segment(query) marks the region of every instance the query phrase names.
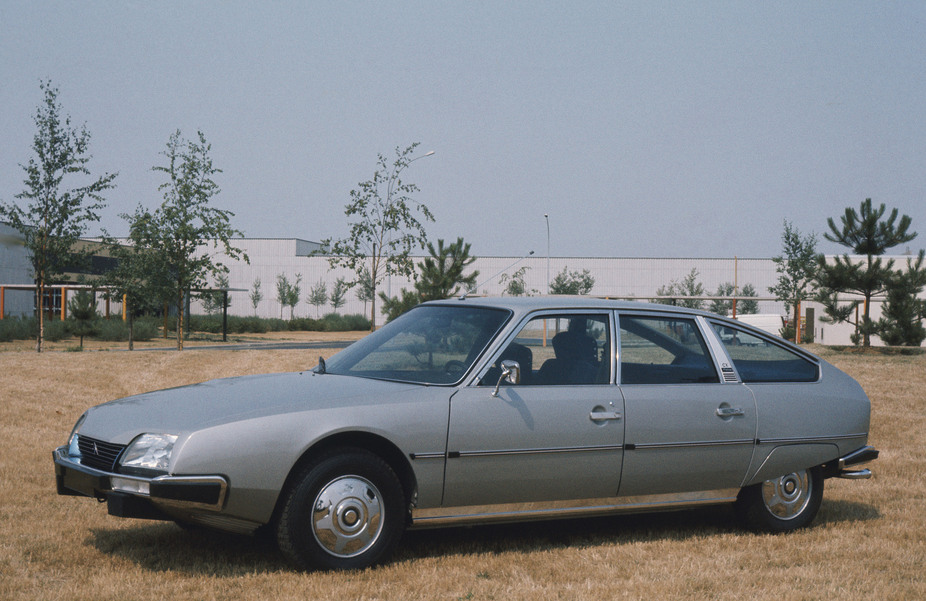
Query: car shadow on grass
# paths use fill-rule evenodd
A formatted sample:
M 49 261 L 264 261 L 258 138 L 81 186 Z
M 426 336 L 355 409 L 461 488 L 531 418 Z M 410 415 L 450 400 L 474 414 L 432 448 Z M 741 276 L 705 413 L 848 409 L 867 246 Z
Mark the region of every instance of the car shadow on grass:
M 564 548 L 627 544 L 652 541 L 682 540 L 736 532 L 732 510 L 724 506 L 675 512 L 645 513 L 604 517 L 570 519 L 413 531 L 407 533 L 395 559 L 406 559 L 463 554 L 546 551 Z
M 291 569 L 277 549 L 272 538 L 263 535 L 253 536 L 238 535 L 201 528 L 183 528 L 171 522 L 152 522 L 138 521 L 136 525 L 118 528 L 93 528 L 87 544 L 102 553 L 130 561 L 146 569 L 157 572 L 170 572 L 227 577 L 268 573 Z
M 394 558 L 404 560 L 461 554 L 546 551 L 559 548 L 586 547 L 667 541 L 678 541 L 733 534 L 750 537 L 755 535 L 740 526 L 731 505 L 707 507 L 677 511 L 628 514 L 604 517 L 546 521 L 413 531 L 407 532 Z M 844 522 L 878 520 L 882 515 L 874 506 L 846 501 L 824 501 L 819 514 L 811 525 L 811 529 Z
M 520 552 L 525 553 L 569 548 L 694 539 L 732 534 L 752 535 L 738 526 L 732 508 L 726 505 L 673 512 L 649 513 L 602 517 L 406 531 L 391 561 L 413 562 L 419 559 L 486 553 Z M 159 572 L 167 571 L 221 577 L 233 577 L 293 570 L 278 551 L 271 536 L 264 534 L 252 537 L 235 535 L 203 529 L 183 529 L 172 523 L 140 523 L 136 526 L 92 529 L 88 544 L 103 553 L 128 560 L 148 570 Z M 876 508 L 867 504 L 839 500 L 825 501 L 811 529 L 839 523 L 875 520 L 883 516 Z

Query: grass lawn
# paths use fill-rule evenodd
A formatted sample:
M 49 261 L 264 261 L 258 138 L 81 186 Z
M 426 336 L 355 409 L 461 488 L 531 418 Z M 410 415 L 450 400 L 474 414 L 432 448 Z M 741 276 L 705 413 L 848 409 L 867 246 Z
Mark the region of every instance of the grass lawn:
M 169 601 L 219 599 L 412 599 L 579 600 L 632 599 L 859 599 L 926 599 L 926 477 L 926 355 L 879 355 L 814 349 L 859 380 L 873 401 L 871 441 L 882 457 L 870 466 L 876 475 L 869 481 L 827 480 L 821 512 L 810 529 L 786 535 L 758 535 L 737 530 L 726 507 L 672 513 L 413 532 L 407 533 L 391 563 L 377 568 L 346 573 L 296 572 L 288 566 L 270 543 L 211 532 L 186 532 L 173 524 L 108 517 L 105 506 L 87 498 L 59 497 L 55 491 L 51 450 L 64 443 L 75 421 L 87 407 L 124 395 L 231 375 L 306 369 L 334 351 L 302 350 L 81 352 L 18 352 L 0 347 L 0 599 L 88 600 L 165 599 Z

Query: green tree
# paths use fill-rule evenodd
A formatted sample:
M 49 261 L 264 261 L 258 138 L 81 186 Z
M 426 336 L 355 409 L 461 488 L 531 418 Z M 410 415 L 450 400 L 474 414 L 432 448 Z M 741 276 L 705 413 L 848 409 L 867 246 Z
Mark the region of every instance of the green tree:
M 256 278 L 253 283 L 249 296 L 256 317 L 258 313 L 257 311 L 259 303 L 263 300 L 263 294 L 261 291 L 261 282 L 260 278 Z
M 225 299 L 225 292 L 222 292 L 230 287 L 228 276 L 224 273 L 219 273 L 215 279 L 214 290 L 210 290 L 202 293 L 201 298 L 203 302 L 203 306 L 206 313 L 210 315 L 224 311 Z M 231 301 L 229 298 L 226 305 L 231 306 Z
M 290 306 L 290 320 L 294 319 L 294 312 L 295 306 L 299 303 L 301 292 L 301 285 L 302 278 L 301 274 L 296 274 L 296 279 L 291 284 L 284 274 L 277 275 L 277 283 L 276 287 L 277 293 L 277 300 L 281 306 L 281 320 L 283 316 L 283 307 Z
M 68 310 L 69 316 L 74 324 L 72 329 L 79 337 L 79 344 L 81 351 L 84 347 L 84 336 L 92 334 L 94 323 L 98 316 L 93 293 L 86 289 L 80 289 L 72 298 L 68 303 Z
M 784 220 L 784 230 L 782 236 L 782 254 L 773 258 L 778 276 L 777 284 L 769 288 L 769 292 L 775 295 L 778 300 L 784 302 L 786 309 L 793 312 L 793 324 L 799 324 L 801 303 L 812 298 L 817 274 L 817 257 L 816 250 L 817 238 L 814 233 L 803 235 L 789 222 Z M 795 327 L 793 337 L 797 336 Z
M 461 292 L 461 285 L 466 289 L 475 287 L 479 271 L 474 271 L 467 275 L 463 275 L 464 270 L 476 260 L 469 255 L 471 246 L 459 237 L 454 243 L 445 246 L 444 241 L 439 239 L 437 249 L 432 243 L 427 244 L 429 255 L 419 265 L 419 273 L 414 286 L 414 291 L 401 290 L 401 296 L 390 298 L 380 292 L 380 297 L 383 303 L 383 311 L 390 321 L 421 302 L 442 299 L 457 295 Z
M 908 258 L 906 271 L 899 270 L 894 272 L 888 287 L 887 298 L 882 310 L 882 315 L 877 324 L 879 335 L 886 344 L 893 346 L 920 346 L 926 335 L 922 322 L 926 317 L 926 301 L 918 298 L 926 285 L 926 268 L 924 268 L 924 251 L 921 250 L 915 262 Z
M 737 314 L 754 314 L 758 313 L 758 300 L 740 299 L 737 304 Z M 752 284 L 746 284 L 740 292 L 739 296 L 744 297 L 758 297 L 758 294 L 755 288 Z
M 356 297 L 359 300 L 364 303 L 364 313 L 366 313 L 367 302 L 371 302 L 375 294 L 375 286 L 369 271 L 367 268 L 363 267 L 360 271 L 358 278 L 355 284 L 357 286 Z
M 550 293 L 560 295 L 588 295 L 594 286 L 595 280 L 591 275 L 589 270 L 585 269 L 581 272 L 577 271 L 568 272 L 565 266 L 562 271 L 556 275 L 550 285 Z
M 284 274 L 278 274 L 276 281 L 276 299 L 280 306 L 280 318 L 283 319 L 283 310 L 285 306 L 287 306 L 290 283 Z
M 752 284 L 746 284 L 738 293 L 733 283 L 726 282 L 719 285 L 714 295 L 718 297 L 758 297 L 755 288 Z M 729 300 L 713 299 L 708 308 L 709 311 L 725 316 L 731 314 L 733 310 L 733 300 Z M 758 312 L 758 305 L 757 301 L 738 298 L 736 306 L 736 314 L 753 314 Z
M 45 289 L 48 284 L 66 280 L 62 276 L 87 260 L 90 251 L 76 248 L 77 240 L 85 234 L 89 223 L 99 221 L 98 211 L 104 207 L 103 191 L 114 187 L 115 174 L 107 173 L 94 179 L 88 167 L 90 135 L 85 126 L 72 128 L 70 116 L 62 116 L 62 108 L 58 100 L 58 90 L 48 81 L 39 83 L 45 100 L 37 109 L 34 119 L 36 130 L 32 146 L 33 156 L 23 168 L 26 174 L 23 192 L 15 196 L 26 203 L 25 209 L 14 203 L 0 203 L 0 217 L 6 218 L 12 227 L 21 233 L 30 256 L 31 268 L 37 291 L 38 331 L 36 341 L 36 352 L 43 351 Z
M 319 280 L 310 290 L 308 298 L 307 297 L 308 303 L 316 307 L 316 318 L 319 318 L 319 311 L 320 307 L 325 305 L 329 301 L 327 286 L 323 280 Z
M 347 237 L 339 240 L 325 239 L 323 244 L 330 256 L 330 266 L 344 266 L 356 273 L 359 282 L 364 270 L 368 270 L 371 287 L 369 298 L 371 305 L 371 330 L 376 328 L 375 298 L 377 285 L 388 275 L 412 276 L 415 268 L 410 254 L 415 247 L 423 248 L 426 241 L 424 223 L 435 219 L 426 205 L 415 200 L 412 195 L 419 191 L 418 187 L 401 179 L 402 172 L 414 161 L 430 155 L 430 153 L 412 159 L 412 155 L 419 143 L 414 143 L 403 150 L 397 147 L 395 159 L 390 165 L 382 154 L 378 155 L 377 169 L 371 179 L 358 184 L 358 188 L 350 192 L 351 201 L 344 208 L 351 230 Z
M 503 293 L 512 296 L 522 296 L 526 294 L 526 289 L 525 274 L 530 268 L 527 266 L 523 266 L 511 274 L 504 274 L 499 278 L 499 282 L 504 285 Z
M 345 305 L 347 292 L 350 287 L 347 281 L 344 278 L 340 277 L 336 279 L 331 291 L 329 301 L 335 312 L 343 306 Z
M 662 297 L 669 297 L 656 299 L 655 302 L 661 304 L 676 305 L 696 309 L 703 309 L 704 300 L 684 297 L 700 297 L 705 295 L 704 285 L 698 281 L 698 271 L 693 268 L 689 274 L 680 280 L 672 280 L 668 285 L 661 287 L 657 290 L 657 296 Z
M 839 228 L 831 217 L 827 220 L 830 231 L 824 234 L 826 239 L 851 249 L 854 254 L 865 256 L 864 262 L 855 262 L 847 254 L 835 257 L 835 263 L 828 263 L 823 255 L 817 257 L 817 282 L 820 289 L 817 300 L 823 304 L 827 320 L 852 323 L 857 329 L 855 340 L 861 340 L 863 346 L 870 346 L 870 336 L 877 333 L 877 324 L 870 319 L 870 307 L 872 298 L 887 291 L 893 279 L 893 260 L 882 261 L 880 257 L 889 249 L 914 239 L 917 234 L 909 230 L 912 218 L 904 214 L 897 223 L 898 209 L 893 209 L 887 218 L 883 219 L 886 209 L 883 203 L 874 209 L 870 198 L 862 202 L 858 211 L 851 207 L 846 209 Z M 863 297 L 863 314 L 857 321 L 853 322 L 851 316 L 860 302 L 856 299 L 847 306 L 840 306 L 840 293 L 856 294 Z
M 726 316 L 732 311 L 732 300 L 727 300 L 713 299 L 709 305 L 708 310 L 719 315 Z M 726 282 L 719 285 L 717 290 L 714 294 L 714 296 L 721 297 L 726 297 L 733 296 L 735 291 L 735 287 L 731 282 Z
M 421 299 L 417 291 L 413 290 L 402 289 L 399 296 L 393 297 L 389 297 L 382 293 L 379 294 L 382 302 L 382 311 L 385 316 L 387 322 L 391 321 L 421 303 Z
M 430 300 L 437 300 L 459 295 L 462 290 L 469 289 L 476 285 L 476 279 L 479 274 L 478 270 L 471 271 L 468 275 L 463 275 L 464 270 L 476 261 L 470 254 L 471 244 L 464 242 L 463 238 L 458 238 L 455 242 L 446 246 L 443 239 L 439 239 L 437 249 L 429 242 L 427 246 L 429 256 L 425 258 L 419 266 L 419 276 L 415 285 L 422 302 Z
M 142 241 L 164 265 L 162 272 L 170 275 L 167 290 L 177 309 L 177 349 L 183 351 L 184 316 L 186 303 L 191 290 L 207 287 L 208 278 L 227 273 L 227 267 L 217 261 L 212 251 L 220 250 L 233 259 L 249 260 L 242 251 L 231 244 L 230 239 L 243 234 L 229 225 L 234 213 L 211 206 L 211 201 L 221 191 L 213 177 L 222 171 L 214 167 L 210 155 L 211 147 L 200 130 L 195 141 L 184 140 L 179 130 L 170 136 L 164 155 L 167 165 L 155 166 L 153 170 L 165 174 L 168 180 L 159 187 L 165 201 L 152 213 L 142 212 L 140 223 L 145 227 L 141 234 Z
M 145 236 L 150 226 L 146 221 L 151 215 L 139 207 L 134 215 L 122 214 L 121 217 L 129 222 L 129 234 L 127 243 L 115 239 L 104 232 L 103 243 L 109 256 L 117 261 L 115 267 L 104 274 L 102 278 L 104 297 L 116 302 L 124 302 L 129 333 L 128 350 L 134 350 L 134 324 L 135 316 L 143 311 L 160 308 L 168 299 L 170 278 L 166 265 L 154 251 L 145 245 Z

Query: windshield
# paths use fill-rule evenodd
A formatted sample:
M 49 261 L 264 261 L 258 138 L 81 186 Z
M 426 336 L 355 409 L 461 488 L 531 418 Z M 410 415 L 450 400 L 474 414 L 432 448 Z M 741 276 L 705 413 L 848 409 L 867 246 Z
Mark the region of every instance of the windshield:
M 434 305 L 423 305 L 415 308 L 373 333 L 333 356 L 326 364 L 326 373 L 430 384 L 451 384 L 459 381 L 510 316 L 508 311 L 493 308 Z

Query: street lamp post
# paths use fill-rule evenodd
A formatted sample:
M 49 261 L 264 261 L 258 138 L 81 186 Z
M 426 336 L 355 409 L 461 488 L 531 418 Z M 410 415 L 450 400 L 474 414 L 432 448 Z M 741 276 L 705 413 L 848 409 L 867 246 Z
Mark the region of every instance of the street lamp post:
M 548 289 L 547 292 L 549 295 L 551 291 L 550 286 L 550 234 L 549 215 L 544 213 L 544 217 L 546 221 L 547 233 L 547 274 L 547 285 Z

